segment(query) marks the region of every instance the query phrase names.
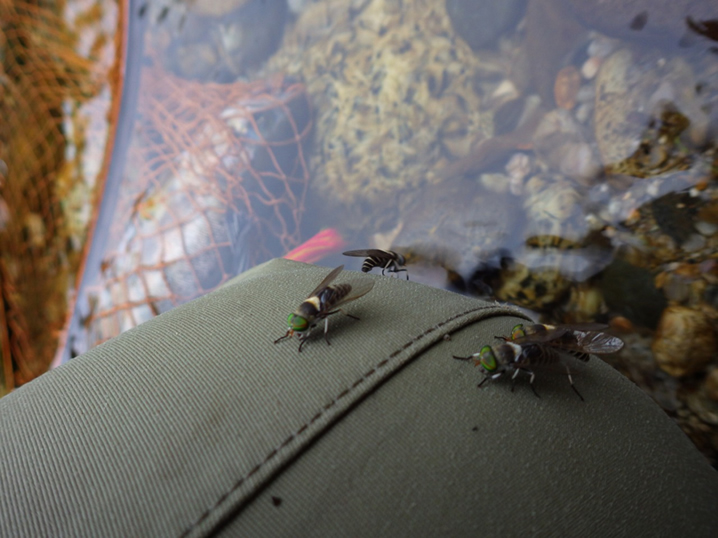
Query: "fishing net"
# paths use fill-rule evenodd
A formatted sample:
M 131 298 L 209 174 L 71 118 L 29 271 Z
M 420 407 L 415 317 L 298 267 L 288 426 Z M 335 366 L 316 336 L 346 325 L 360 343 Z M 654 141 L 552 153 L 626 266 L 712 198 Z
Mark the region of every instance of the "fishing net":
M 116 0 L 90 0 L 43 2 L 0 0 L 0 301 L 0 339 L 2 347 L 2 389 L 8 390 L 44 372 L 51 361 L 65 317 L 68 287 L 77 273 L 91 215 L 92 201 L 103 176 L 106 149 L 112 133 L 110 117 L 119 92 L 119 62 L 122 36 L 121 11 Z
M 75 352 L 83 351 L 167 310 L 210 291 L 251 266 L 295 248 L 301 239 L 299 227 L 309 175 L 307 150 L 312 128 L 311 107 L 303 85 L 280 75 L 253 82 L 222 84 L 182 79 L 162 69 L 161 62 L 153 62 L 150 53 L 149 65 L 143 72 L 136 127 L 130 147 L 99 277 L 85 288 L 83 301 L 90 307 L 83 320 L 83 335 L 73 342 Z

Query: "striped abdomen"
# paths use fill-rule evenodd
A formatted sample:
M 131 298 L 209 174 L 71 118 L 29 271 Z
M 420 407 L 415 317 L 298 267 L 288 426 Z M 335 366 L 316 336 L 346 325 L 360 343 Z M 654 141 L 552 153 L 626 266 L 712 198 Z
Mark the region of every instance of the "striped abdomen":
M 399 267 L 404 265 L 406 261 L 404 256 L 393 251 L 377 249 L 362 249 L 343 252 L 343 254 L 348 256 L 365 257 L 361 268 L 362 272 L 370 272 L 375 266 L 383 269 L 388 269 L 391 271 L 396 272 Z
M 405 260 L 403 256 L 393 251 L 384 251 L 382 250 L 366 258 L 362 265 L 362 272 L 368 272 L 375 267 L 386 268 L 393 267 L 395 270 L 398 266 L 402 266 L 405 264 Z
M 559 351 L 568 354 L 575 358 L 584 362 L 588 362 L 590 358 L 590 354 L 576 350 L 563 348 Z
M 520 356 L 516 358 L 516 366 L 519 367 L 542 366 L 547 366 L 559 363 L 560 361 L 559 352 L 554 348 L 538 344 L 522 345 L 522 351 Z
M 320 312 L 326 312 L 331 311 L 333 307 L 338 304 L 349 294 L 352 289 L 352 284 L 344 283 L 343 283 L 328 287 L 319 294 L 320 305 Z

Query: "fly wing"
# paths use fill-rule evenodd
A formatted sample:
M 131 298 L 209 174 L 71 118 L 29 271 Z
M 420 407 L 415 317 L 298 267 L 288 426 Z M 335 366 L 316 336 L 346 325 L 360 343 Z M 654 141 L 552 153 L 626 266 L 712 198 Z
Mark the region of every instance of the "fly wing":
M 614 353 L 621 350 L 625 343 L 619 338 L 603 332 L 588 331 L 576 334 L 577 346 L 580 348 L 579 351 L 596 354 L 607 354 Z
M 524 346 L 528 343 L 537 343 L 545 347 L 549 347 L 557 350 L 562 353 L 576 358 L 585 362 L 589 360 L 591 354 L 609 354 L 619 351 L 624 345 L 620 339 L 611 335 L 605 333 L 593 331 L 568 331 L 563 338 L 555 339 L 550 339 L 542 343 L 536 340 L 525 342 L 523 337 L 521 342 Z M 535 335 L 531 335 L 525 339 L 531 339 Z
M 607 324 L 599 323 L 594 323 L 588 322 L 586 323 L 563 324 L 556 326 L 558 327 L 565 328 L 569 330 L 585 332 L 592 331 L 601 331 L 609 327 Z
M 540 344 L 544 344 L 558 339 L 565 335 L 570 330 L 562 326 L 557 327 L 552 327 L 545 331 L 516 338 L 511 341 L 519 345 Z
M 571 330 L 576 331 L 601 331 L 604 329 L 608 329 L 608 325 L 604 323 L 565 323 L 561 325 L 557 325 L 557 327 L 564 327 Z
M 566 366 L 562 359 L 564 352 L 556 347 L 550 347 L 543 345 L 535 345 L 530 347 L 530 353 L 523 352 L 511 365 L 514 368 L 527 371 L 538 372 L 562 375 L 567 375 Z
M 387 257 L 387 252 L 382 250 L 376 249 L 361 249 L 359 250 L 352 250 L 343 252 L 343 255 L 349 256 L 360 257 L 371 257 L 375 256 L 382 257 Z
M 363 280 L 356 279 L 347 283 L 340 284 L 336 287 L 348 287 L 349 289 L 346 293 L 333 304 L 329 307 L 333 310 L 349 302 L 357 299 L 368 293 L 374 287 L 374 281 L 369 279 Z
M 579 324 L 569 324 L 554 326 L 546 326 L 547 330 L 515 339 L 514 342 L 521 345 L 536 344 L 553 347 L 567 352 L 571 355 L 584 361 L 588 360 L 588 354 L 607 354 L 619 351 L 624 345 L 621 339 L 600 331 L 608 326 L 604 324 L 596 323 L 581 323 Z
M 321 282 L 307 297 L 309 298 L 317 295 L 323 290 L 327 288 L 337 277 L 344 267 L 344 265 L 341 265 L 330 272 Z

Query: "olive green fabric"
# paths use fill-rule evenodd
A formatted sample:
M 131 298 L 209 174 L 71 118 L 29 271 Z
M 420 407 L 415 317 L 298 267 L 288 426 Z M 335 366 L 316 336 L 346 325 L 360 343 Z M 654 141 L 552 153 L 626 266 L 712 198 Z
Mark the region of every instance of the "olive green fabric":
M 330 270 L 276 259 L 249 272 L 218 291 L 150 321 L 22 387 L 0 401 L 0 536 L 202 536 L 216 534 L 251 536 L 339 536 L 614 535 L 713 536 L 718 528 L 718 477 L 674 424 L 640 391 L 598 359 L 576 367 L 575 382 L 586 401 L 581 403 L 561 374 L 538 376 L 536 398 L 521 375 L 512 394 L 509 379 L 476 387 L 482 376 L 470 364 L 451 359 L 451 354 L 468 355 L 517 323 L 519 312 L 400 279 L 346 272 L 337 279 L 375 279 L 374 290 L 345 309 L 360 321 L 337 314 L 329 318 L 330 347 L 323 340 L 319 327 L 300 355 L 296 339 L 272 343 L 286 331 L 286 317 Z

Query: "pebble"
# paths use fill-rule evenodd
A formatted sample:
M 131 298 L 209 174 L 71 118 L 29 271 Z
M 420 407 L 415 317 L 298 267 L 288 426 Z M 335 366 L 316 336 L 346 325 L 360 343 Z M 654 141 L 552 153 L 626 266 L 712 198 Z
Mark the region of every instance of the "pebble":
M 718 225 L 711 223 L 703 221 L 695 221 L 694 226 L 698 232 L 704 236 L 708 237 L 714 235 L 718 230 Z
M 584 63 L 581 69 L 581 73 L 583 77 L 587 80 L 591 80 L 595 77 L 602 63 L 602 59 L 595 57 L 591 57 Z
M 687 252 L 693 252 L 698 251 L 705 248 L 707 242 L 705 237 L 701 235 L 697 234 L 692 234 L 682 245 L 683 250 Z
M 509 189 L 511 193 L 517 196 L 522 194 L 524 180 L 531 171 L 531 161 L 528 155 L 524 153 L 515 153 L 509 160 L 505 168 L 509 178 Z
M 706 315 L 699 311 L 684 306 L 669 306 L 663 311 L 652 345 L 652 349 L 658 366 L 673 377 L 680 377 L 700 372 L 711 362 L 715 355 L 717 344 L 715 330 L 711 321 Z
M 705 380 L 704 385 L 707 395 L 711 400 L 718 401 L 718 368 L 713 368 L 707 375 Z

